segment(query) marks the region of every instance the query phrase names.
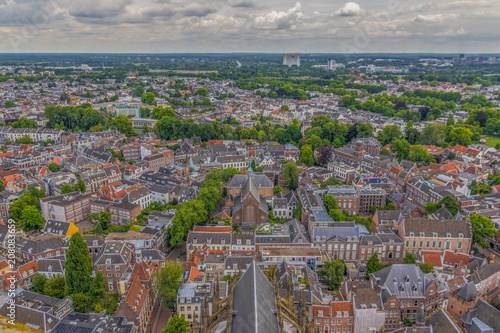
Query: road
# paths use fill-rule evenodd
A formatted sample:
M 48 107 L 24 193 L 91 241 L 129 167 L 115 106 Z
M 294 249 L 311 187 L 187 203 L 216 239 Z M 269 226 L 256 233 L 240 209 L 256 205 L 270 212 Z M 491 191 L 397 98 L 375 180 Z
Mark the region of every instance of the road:
M 173 315 L 170 309 L 163 308 L 159 303 L 153 310 L 151 318 L 150 324 L 146 332 L 155 333 L 161 333 L 161 330 L 165 328 L 167 324 L 169 319 Z M 186 270 L 186 255 L 181 255 L 185 250 L 185 243 L 180 246 L 175 248 L 168 254 L 166 259 L 170 261 L 175 261 L 179 260 L 183 265 Z

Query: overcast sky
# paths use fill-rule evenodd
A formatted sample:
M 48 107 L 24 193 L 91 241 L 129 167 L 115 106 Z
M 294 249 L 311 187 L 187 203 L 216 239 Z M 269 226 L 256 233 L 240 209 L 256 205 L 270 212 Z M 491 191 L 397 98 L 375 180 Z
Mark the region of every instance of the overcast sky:
M 315 0 L 292 1 L 288 0 L 0 0 L 0 52 L 277 52 L 329 53 L 352 52 L 463 52 L 467 53 L 500 52 L 500 0 L 437 0 L 433 2 L 416 0 L 359 0 L 355 2 Z

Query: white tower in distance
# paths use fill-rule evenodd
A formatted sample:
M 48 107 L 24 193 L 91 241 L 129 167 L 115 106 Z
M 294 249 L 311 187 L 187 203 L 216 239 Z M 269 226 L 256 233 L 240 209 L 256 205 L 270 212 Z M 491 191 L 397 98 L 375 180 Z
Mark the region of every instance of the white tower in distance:
M 283 65 L 286 65 L 290 67 L 294 65 L 296 65 L 298 68 L 300 65 L 300 54 L 284 54 L 283 57 Z

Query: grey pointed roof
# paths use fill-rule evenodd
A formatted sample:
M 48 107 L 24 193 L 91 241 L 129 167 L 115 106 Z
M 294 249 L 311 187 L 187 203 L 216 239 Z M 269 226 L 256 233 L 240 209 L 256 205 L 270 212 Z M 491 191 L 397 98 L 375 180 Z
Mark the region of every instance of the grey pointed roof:
M 473 300 L 477 297 L 478 293 L 478 292 L 474 283 L 475 282 L 470 281 L 457 293 L 457 297 L 458 296 L 467 302 L 469 302 Z
M 254 261 L 253 261 L 236 285 L 233 290 L 232 312 L 233 314 L 231 325 L 231 332 L 238 333 L 242 332 L 279 333 L 279 328 L 277 316 L 275 313 L 277 308 L 274 288 L 267 278 Z
M 441 307 L 436 312 L 429 317 L 425 322 L 425 325 L 433 328 L 433 332 L 446 333 L 458 333 L 462 331 L 459 328 L 454 322 L 446 313 Z

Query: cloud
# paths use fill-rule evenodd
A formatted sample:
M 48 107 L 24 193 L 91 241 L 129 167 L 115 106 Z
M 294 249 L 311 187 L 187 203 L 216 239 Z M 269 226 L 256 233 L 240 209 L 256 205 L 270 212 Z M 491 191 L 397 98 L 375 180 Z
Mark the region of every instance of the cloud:
M 356 16 L 360 14 L 361 14 L 362 10 L 359 4 L 358 4 L 354 2 L 349 2 L 345 4 L 344 5 L 344 6 L 335 12 L 335 15 L 342 16 Z
M 446 37 L 454 37 L 467 34 L 464 28 L 459 28 L 461 29 L 455 30 L 451 29 L 443 32 L 439 32 L 434 34 L 435 36 Z
M 286 11 L 282 11 L 278 12 L 274 10 L 263 15 L 258 16 L 254 19 L 255 27 L 258 29 L 274 29 L 278 30 L 289 29 L 293 27 L 295 21 L 299 20 L 303 16 L 302 9 L 302 5 L 300 2 L 296 2 L 294 6 Z
M 418 15 L 414 20 L 415 22 L 434 23 L 442 23 L 446 22 L 446 20 L 456 19 L 458 15 L 454 14 L 433 14 L 431 15 Z
M 69 8 L 68 13 L 75 17 L 91 18 L 92 19 L 96 18 L 103 19 L 103 18 L 119 16 L 126 11 L 126 6 L 132 4 L 133 0 L 87 0 L 85 1 L 74 1 Z

